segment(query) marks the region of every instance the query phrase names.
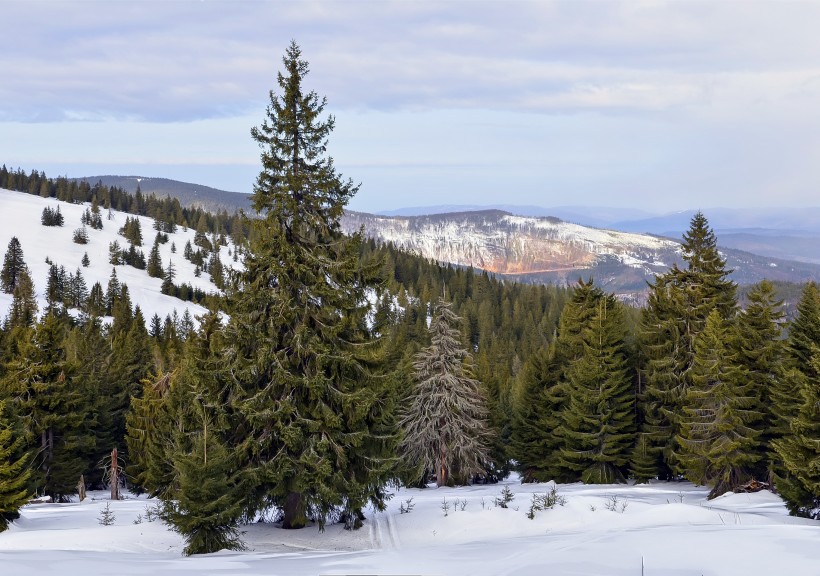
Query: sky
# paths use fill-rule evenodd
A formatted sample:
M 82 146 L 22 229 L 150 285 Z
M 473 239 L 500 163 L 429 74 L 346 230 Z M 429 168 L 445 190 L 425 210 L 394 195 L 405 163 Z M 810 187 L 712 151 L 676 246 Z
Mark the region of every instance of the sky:
M 656 213 L 715 207 L 820 206 L 820 2 L 678 1 L 370 1 L 76 1 L 0 0 L 4 30 L 0 37 L 0 164 L 73 177 L 109 174 L 166 177 L 250 194 L 260 166 L 260 151 L 249 132 L 261 123 L 287 46 L 295 39 L 311 67 L 304 86 L 327 98 L 327 110 L 337 121 L 327 148 L 342 176 L 362 185 L 348 207 L 369 212 L 433 205 L 619 206 Z

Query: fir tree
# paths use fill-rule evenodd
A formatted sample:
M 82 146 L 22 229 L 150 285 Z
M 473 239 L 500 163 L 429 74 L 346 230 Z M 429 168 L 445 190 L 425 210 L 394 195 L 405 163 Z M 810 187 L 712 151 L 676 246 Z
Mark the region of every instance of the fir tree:
M 404 435 L 399 447 L 406 460 L 419 464 L 421 473 L 434 470 L 439 486 L 449 485 L 454 479 L 464 484 L 473 475 L 482 473 L 489 458 L 488 450 L 490 438 L 487 423 L 487 411 L 480 383 L 471 376 L 465 365 L 471 363 L 471 356 L 462 344 L 458 324 L 461 320 L 451 311 L 449 303 L 439 299 L 430 327 L 431 344 L 417 355 L 413 366 L 415 384 L 409 400 L 409 405 L 401 417 L 400 422 Z
M 0 288 L 3 292 L 11 294 L 17 285 L 20 274 L 27 269 L 24 261 L 23 252 L 19 240 L 13 236 L 9 243 L 4 259 L 2 270 L 0 270 Z
M 249 223 L 256 233 L 236 290 L 230 295 L 227 355 L 240 396 L 235 400 L 243 423 L 242 449 L 258 480 L 248 505 L 254 508 L 276 503 L 284 509 L 284 528 L 302 528 L 311 512 L 321 525 L 332 508 L 342 506 L 358 516 L 368 500 L 378 508 L 383 507 L 384 489 L 392 466 L 389 403 L 386 380 L 376 374 L 380 362 L 378 344 L 366 328 L 366 290 L 380 283 L 376 266 L 359 261 L 360 234 L 345 238 L 339 224 L 344 207 L 358 188 L 340 179 L 330 158 L 325 156 L 327 139 L 334 125 L 333 118 L 319 120 L 326 103 L 313 92 L 304 92 L 302 82 L 309 69 L 293 42 L 284 57 L 285 73 L 277 77 L 283 94 L 271 93 L 265 121 L 251 133 L 262 149 L 263 169 L 255 183 L 252 205 L 261 216 Z

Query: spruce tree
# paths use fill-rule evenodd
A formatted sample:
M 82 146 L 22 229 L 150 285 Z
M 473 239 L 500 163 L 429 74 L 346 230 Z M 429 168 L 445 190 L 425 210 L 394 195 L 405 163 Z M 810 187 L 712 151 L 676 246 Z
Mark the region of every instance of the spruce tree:
M 560 380 L 561 372 L 555 358 L 554 345 L 533 354 L 524 365 L 519 375 L 520 396 L 514 401 L 513 410 L 514 416 L 510 441 L 510 453 L 515 461 L 523 482 L 546 482 L 553 479 L 564 480 L 568 473 L 559 466 L 559 460 L 556 456 L 563 442 L 561 413 L 566 402 L 566 383 Z
M 648 304 L 642 315 L 640 337 L 643 356 L 646 360 L 642 368 L 645 387 L 640 399 L 641 431 L 644 442 L 649 441 L 648 455 L 656 457 L 657 476 L 668 479 L 682 472 L 674 458 L 677 450 L 676 439 L 680 431 L 680 419 L 685 403 L 686 392 L 691 384 L 691 371 L 695 355 L 694 342 L 705 326 L 707 318 L 714 309 L 725 319 L 730 319 L 736 312 L 736 285 L 727 278 L 731 272 L 725 268 L 725 261 L 718 251 L 716 238 L 703 214 L 699 212 L 691 220 L 690 227 L 683 237 L 682 256 L 687 265 L 684 270 L 674 265 L 670 271 L 657 277 L 651 286 Z M 644 457 L 644 469 L 648 464 Z
M 791 512 L 797 515 L 815 518 L 820 517 L 820 379 L 805 376 L 801 381 L 798 412 L 790 422 L 790 433 L 773 441 L 774 448 L 781 459 L 785 473 L 778 476 L 776 486 Z M 809 368 L 813 372 L 820 372 L 820 347 L 815 345 Z
M 156 278 L 163 278 L 164 273 L 160 255 L 158 242 L 155 241 L 150 252 L 146 269 L 149 276 Z
M 225 386 L 226 374 L 218 353 L 223 346 L 220 323 L 217 314 L 211 313 L 203 318 L 201 331 L 188 342 L 177 385 L 181 397 L 175 406 L 173 434 L 173 451 L 169 459 L 173 464 L 173 481 L 163 495 L 168 520 L 176 531 L 186 538 L 186 554 L 210 553 L 223 549 L 243 549 L 237 526 L 247 507 L 246 498 L 249 476 L 239 465 L 239 455 L 226 446 L 231 433 L 229 388 Z
M 788 420 L 775 409 L 776 402 L 791 385 L 785 381 L 784 368 L 786 349 L 782 338 L 783 302 L 776 300 L 774 287 L 771 282 L 764 280 L 749 290 L 747 307 L 737 317 L 736 344 L 739 364 L 745 368 L 749 385 L 756 404 L 754 411 L 760 414 L 759 420 L 749 423 L 762 430 L 760 441 L 760 464 L 754 475 L 760 478 L 765 478 L 771 482 L 779 459 L 771 444 L 772 440 L 788 434 Z
M 627 364 L 625 345 L 626 333 L 622 309 L 613 296 L 609 295 L 588 304 L 594 305 L 594 314 L 589 319 L 581 334 L 583 349 L 581 355 L 567 367 L 564 377 L 567 383 L 568 403 L 562 414 L 564 443 L 559 456 L 565 467 L 580 475 L 580 479 L 586 483 L 611 483 L 624 481 L 624 472 L 634 441 L 634 392 Z
M 417 355 L 413 365 L 415 385 L 399 422 L 404 434 L 399 449 L 407 461 L 418 463 L 421 474 L 431 470 L 436 474 L 438 486 L 448 485 L 454 480 L 465 483 L 475 474 L 482 473 L 489 458 L 488 450 L 490 439 L 487 422 L 488 415 L 480 383 L 472 377 L 465 364 L 471 362 L 471 356 L 462 344 L 458 325 L 461 319 L 452 312 L 449 303 L 439 299 L 430 327 L 431 344 Z
M 692 384 L 687 388 L 680 428 L 677 438 L 678 451 L 677 459 L 685 476 L 694 483 L 712 485 L 709 497 L 714 498 L 741 485 L 751 478 L 756 462 L 760 460 L 759 440 L 760 430 L 749 424 L 760 422 L 760 413 L 754 410 L 760 406 L 752 391 L 746 368 L 739 363 L 730 338 L 730 328 L 717 309 L 708 316 L 703 332 L 695 339 L 695 354 L 691 374 Z
M 38 307 L 34 292 L 34 285 L 27 270 L 24 269 L 20 274 L 14 289 L 12 303 L 4 326 L 8 330 L 15 327 L 29 327 L 34 325 L 38 311 Z
M 18 510 L 29 500 L 30 494 L 27 484 L 30 473 L 27 467 L 28 455 L 23 451 L 24 443 L 22 427 L 17 424 L 17 419 L 12 408 L 12 401 L 0 399 L 0 532 L 4 531 L 10 522 L 18 517 Z
M 322 526 L 329 512 L 340 505 L 358 516 L 368 501 L 381 508 L 391 465 L 389 423 L 389 390 L 380 376 L 378 342 L 366 327 L 367 290 L 380 284 L 377 266 L 359 261 L 360 234 L 345 238 L 339 227 L 344 208 L 358 187 L 342 180 L 326 153 L 327 139 L 334 126 L 334 118 L 320 119 L 326 102 L 302 86 L 309 67 L 293 42 L 283 60 L 286 71 L 278 76 L 281 95 L 271 91 L 265 122 L 250 132 L 262 150 L 262 170 L 255 183 L 252 204 L 260 217 L 251 221 L 253 237 L 243 271 L 229 297 L 229 319 L 226 357 L 238 394 L 234 401 L 241 421 L 236 427 L 246 465 L 253 469 L 256 481 L 248 507 L 259 508 L 275 503 L 284 509 L 284 528 L 301 528 L 312 514 Z
M 0 288 L 3 292 L 11 294 L 18 283 L 19 277 L 26 269 L 26 265 L 24 261 L 23 252 L 19 241 L 16 236 L 11 238 L 7 250 L 5 254 L 2 268 L 0 271 Z

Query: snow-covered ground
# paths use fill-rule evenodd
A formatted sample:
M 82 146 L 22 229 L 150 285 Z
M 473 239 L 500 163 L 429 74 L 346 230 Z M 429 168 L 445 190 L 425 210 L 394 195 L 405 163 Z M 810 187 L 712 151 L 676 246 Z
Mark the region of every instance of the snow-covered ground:
M 138 218 L 144 243 L 140 248 L 148 259 L 156 235 L 153 218 L 132 215 L 113 210 L 109 221 L 107 210 L 101 208 L 104 229 L 96 230 L 86 226 L 90 242 L 85 245 L 73 243 L 74 231 L 82 226 L 81 217 L 91 204 L 73 204 L 18 192 L 0 189 L 0 258 L 5 253 L 12 237 L 16 236 L 20 242 L 25 261 L 31 271 L 40 312 L 47 306 L 45 296 L 49 267 L 46 257 L 58 266 L 63 265 L 68 273 L 73 274 L 80 269 L 88 289 L 99 281 L 105 291 L 113 267 L 109 262 L 109 244 L 116 240 L 122 248 L 128 248 L 128 241 L 117 232 L 124 225 L 126 217 Z M 176 310 L 180 318 L 187 308 L 193 318 L 206 312 L 205 308 L 161 293 L 162 279 L 149 277 L 146 271 L 125 265 L 115 266 L 119 282 L 127 284 L 132 304 L 139 305 L 147 323 L 156 312 L 162 320 Z M 167 268 L 169 260 L 173 262 L 176 284 L 187 283 L 206 292 L 219 292 L 207 272 L 195 277 L 195 265 L 182 257 L 186 241 L 193 243 L 195 230 L 178 227 L 177 232 L 169 234 L 169 242 L 159 246 L 163 267 Z M 64 218 L 63 227 L 46 227 L 41 224 L 41 213 L 46 206 L 59 209 Z M 5 318 L 12 300 L 12 295 L 0 292 L 0 319 Z M 220 258 L 225 267 L 236 266 L 228 252 L 229 247 L 221 247 Z M 90 264 L 87 268 L 80 265 L 84 253 L 88 253 Z M 171 252 L 172 243 L 176 248 L 176 253 Z
M 159 522 L 146 522 L 146 510 L 156 503 L 138 497 L 110 503 L 116 519 L 111 527 L 98 524 L 106 495 L 97 493 L 82 503 L 29 505 L 22 510 L 22 517 L 0 536 L 0 574 L 54 574 L 84 576 L 91 574 L 151 575 L 174 574 L 253 575 L 351 574 L 458 575 L 600 575 L 647 576 L 792 574 L 799 575 L 820 574 L 820 523 L 789 516 L 780 498 L 768 492 L 726 495 L 707 502 L 707 490 L 687 483 L 659 483 L 637 486 L 610 486 L 558 485 L 558 493 L 567 503 L 538 513 L 534 520 L 527 517 L 532 494 L 548 492 L 552 484 L 521 485 L 513 478 L 500 485 L 397 490 L 384 513 L 368 511 L 364 529 L 348 533 L 339 525 L 329 525 L 323 534 L 314 527 L 289 532 L 264 523 L 243 527 L 248 552 L 226 552 L 191 558 L 182 557 L 183 540 Z M 493 505 L 506 485 L 516 496 L 506 509 Z M 408 514 L 399 511 L 411 497 L 413 506 Z M 442 508 L 445 498 L 450 508 L 446 516 Z

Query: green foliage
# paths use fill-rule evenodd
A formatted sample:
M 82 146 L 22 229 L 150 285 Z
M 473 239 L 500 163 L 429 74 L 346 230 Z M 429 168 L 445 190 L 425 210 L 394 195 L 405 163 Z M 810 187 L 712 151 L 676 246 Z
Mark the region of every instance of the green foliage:
M 756 462 L 761 458 L 758 438 L 761 430 L 749 425 L 760 421 L 760 413 L 755 410 L 759 405 L 752 392 L 746 368 L 738 363 L 736 355 L 731 349 L 730 328 L 716 309 L 708 317 L 705 328 L 695 341 L 695 353 L 691 376 L 692 385 L 687 389 L 677 444 L 680 448 L 677 456 L 683 473 L 694 483 L 712 485 L 709 498 L 714 498 L 741 485 L 750 479 Z
M 3 265 L 0 271 L 0 288 L 3 292 L 11 294 L 17 285 L 21 274 L 26 272 L 27 268 L 20 243 L 17 237 L 12 237 L 10 241 L 4 257 Z
M 235 439 L 254 482 L 247 507 L 257 510 L 274 503 L 284 508 L 284 528 L 304 527 L 311 513 L 322 526 L 330 511 L 340 506 L 355 525 L 367 501 L 383 508 L 384 488 L 393 466 L 389 380 L 380 374 L 381 350 L 364 322 L 367 311 L 366 289 L 379 286 L 378 264 L 359 260 L 360 236 L 346 238 L 340 233 L 339 218 L 357 187 L 341 180 L 325 150 L 334 119 L 320 120 L 325 104 L 314 92 L 305 92 L 301 84 L 309 68 L 293 43 L 284 57 L 285 72 L 278 76 L 281 96 L 272 91 L 266 118 L 251 134 L 262 150 L 262 170 L 255 185 L 252 203 L 260 218 L 251 221 L 253 239 L 235 290 L 228 295 L 227 358 L 236 392 L 234 406 L 240 420 L 234 428 L 242 433 Z
M 562 414 L 564 442 L 559 457 L 566 468 L 580 475 L 580 479 L 586 483 L 611 483 L 624 481 L 623 473 L 634 441 L 634 392 L 627 364 L 625 345 L 626 334 L 622 309 L 612 295 L 593 297 L 583 303 L 592 309 L 592 316 L 585 321 L 579 336 L 583 347 L 578 357 L 573 359 L 564 372 L 567 385 L 568 402 Z M 564 311 L 572 311 L 574 307 L 568 306 Z M 570 328 L 562 320 L 562 328 Z M 583 319 L 587 314 L 579 314 Z
M 644 361 L 642 369 L 645 386 L 641 398 L 641 432 L 650 445 L 645 452 L 655 457 L 657 476 L 667 479 L 682 471 L 675 461 L 674 455 L 677 450 L 676 439 L 679 435 L 686 393 L 692 382 L 690 376 L 695 354 L 695 340 L 703 330 L 708 316 L 715 309 L 723 319 L 730 319 L 736 312 L 736 285 L 727 279 L 731 271 L 725 269 L 725 261 L 717 251 L 716 238 L 703 214 L 699 212 L 692 219 L 689 230 L 684 234 L 682 250 L 687 266 L 684 270 L 674 265 L 670 271 L 657 277 L 655 283 L 650 285 L 649 300 L 641 321 L 640 340 Z
M 29 499 L 30 495 L 27 485 L 30 473 L 27 467 L 28 455 L 23 451 L 24 443 L 22 433 L 22 427 L 12 409 L 12 402 L 0 400 L 0 533 L 7 528 L 9 522 L 17 517 L 19 508 L 23 506 Z

